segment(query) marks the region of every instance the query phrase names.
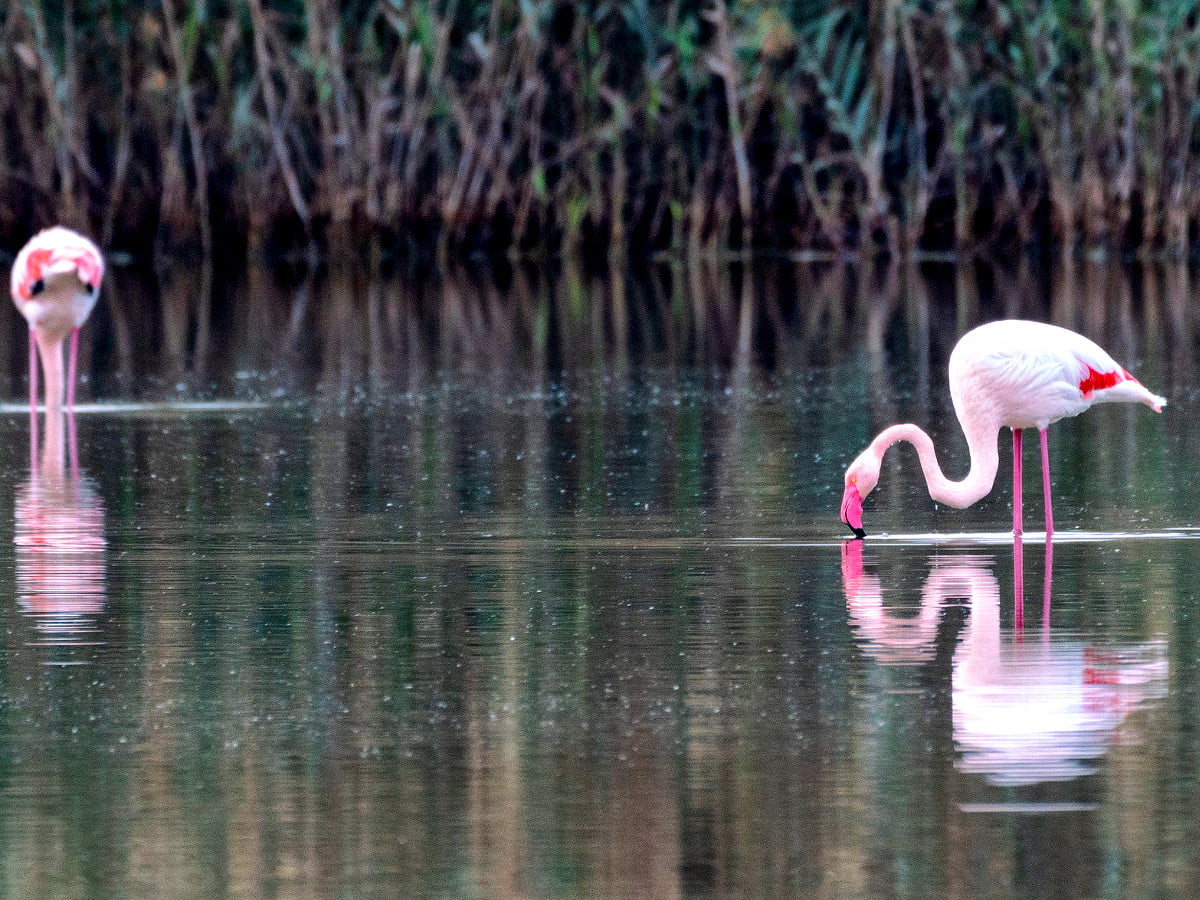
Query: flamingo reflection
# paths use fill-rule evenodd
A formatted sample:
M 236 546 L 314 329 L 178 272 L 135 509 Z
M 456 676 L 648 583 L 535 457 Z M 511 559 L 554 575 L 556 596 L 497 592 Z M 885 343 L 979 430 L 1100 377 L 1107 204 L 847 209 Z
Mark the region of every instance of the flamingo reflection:
M 44 441 L 39 454 L 36 420 L 31 416 L 30 474 L 28 480 L 17 488 L 15 503 L 16 578 L 19 605 L 35 624 L 38 644 L 59 646 L 93 644 L 94 618 L 102 611 L 105 599 L 105 562 L 104 511 L 99 497 L 79 475 L 73 412 L 50 411 L 46 413 Z M 70 449 L 70 470 L 66 464 L 68 440 Z
M 916 617 L 886 614 L 878 577 L 863 574 L 860 540 L 843 545 L 843 585 L 853 628 L 861 635 L 867 652 L 882 665 L 915 664 L 933 656 L 937 618 L 943 608 L 954 601 L 967 600 L 971 612 L 953 656 L 952 674 L 953 735 L 959 754 L 956 766 L 960 771 L 977 774 L 993 785 L 1014 786 L 1073 779 L 1094 772 L 1096 762 L 1120 734 L 1129 713 L 1143 703 L 1165 697 L 1167 669 L 1165 641 L 1150 641 L 1124 646 L 1095 646 L 1087 641 L 1054 636 L 1048 620 L 1052 556 L 1048 551 L 1044 611 L 1040 636 L 1028 640 L 1017 617 L 1015 627 L 1004 630 L 1000 622 L 1000 589 L 988 558 L 976 555 L 934 557 L 922 589 L 921 607 Z M 1014 593 L 1019 600 L 1023 594 L 1019 568 Z
M 843 588 L 852 627 L 862 640 L 865 651 L 883 666 L 919 665 L 932 658 L 942 611 L 949 598 L 965 596 L 952 590 L 943 576 L 949 573 L 935 565 L 923 587 L 919 606 L 897 602 L 891 597 L 886 605 L 883 588 L 877 575 L 864 572 L 862 559 L 863 541 L 846 541 L 842 547 Z

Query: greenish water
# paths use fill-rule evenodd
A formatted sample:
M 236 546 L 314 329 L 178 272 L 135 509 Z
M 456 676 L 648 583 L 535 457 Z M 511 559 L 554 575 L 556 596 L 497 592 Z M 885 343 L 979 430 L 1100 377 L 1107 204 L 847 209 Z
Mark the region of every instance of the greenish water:
M 846 545 L 837 518 L 843 466 L 889 421 L 916 420 L 944 444 L 947 470 L 967 468 L 945 387 L 944 362 L 960 329 L 1008 309 L 999 288 L 981 300 L 960 280 L 838 282 L 834 295 L 859 297 L 842 312 L 785 296 L 823 297 L 805 273 L 742 284 L 719 273 L 704 310 L 671 299 L 700 283 L 676 272 L 679 282 L 645 290 L 563 275 L 530 286 L 485 284 L 415 297 L 392 280 L 344 297 L 330 281 L 290 289 L 233 287 L 258 304 L 215 328 L 206 350 L 189 341 L 123 359 L 113 313 L 95 323 L 86 397 L 100 406 L 75 416 L 79 477 L 72 476 L 70 423 L 40 422 L 40 450 L 30 459 L 28 417 L 16 410 L 0 417 L 0 586 L 7 597 L 0 663 L 0 886 L 11 896 L 1050 896 L 1187 896 L 1199 877 L 1200 539 L 1190 320 L 1125 272 L 1103 278 L 1129 291 L 1067 306 L 1054 279 L 1043 315 L 1093 335 L 1171 403 L 1162 417 L 1141 408 L 1101 407 L 1051 430 L 1059 537 L 1050 560 L 1036 534 L 1014 549 L 1006 489 L 965 512 L 933 508 L 911 455 L 897 454 L 867 505 L 868 541 Z M 1040 481 L 1032 449 L 1027 460 L 1026 523 L 1040 517 Z M 214 399 L 267 402 L 263 408 L 188 405 Z

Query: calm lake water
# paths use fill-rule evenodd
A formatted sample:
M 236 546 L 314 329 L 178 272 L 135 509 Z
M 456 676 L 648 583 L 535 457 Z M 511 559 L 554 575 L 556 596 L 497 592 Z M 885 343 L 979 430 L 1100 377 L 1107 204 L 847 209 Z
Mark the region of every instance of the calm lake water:
M 709 264 L 629 274 L 503 270 L 427 282 L 340 269 L 310 282 L 284 283 L 258 270 L 208 292 L 195 273 L 118 271 L 84 335 L 82 411 L 71 421 L 41 421 L 31 455 L 21 324 L 5 313 L 11 410 L 0 416 L 0 580 L 6 599 L 0 669 L 0 883 L 9 895 L 163 897 L 1188 896 L 1200 879 L 1200 454 L 1191 280 L 1187 272 L 1084 265 L 1074 272 L 938 267 L 869 272 L 778 263 L 747 273 Z M 1102 407 L 1051 429 L 1058 534 L 1050 556 L 1036 531 L 1014 548 L 1006 488 L 966 512 L 934 508 L 910 451 L 893 452 L 867 508 L 868 541 L 850 544 L 837 518 L 843 467 L 884 424 L 909 419 L 930 429 L 952 474 L 967 469 L 943 374 L 953 340 L 972 324 L 1008 314 L 1048 319 L 1086 331 L 1171 404 L 1161 417 L 1142 407 Z M 1038 528 L 1041 479 L 1028 441 L 1026 522 Z

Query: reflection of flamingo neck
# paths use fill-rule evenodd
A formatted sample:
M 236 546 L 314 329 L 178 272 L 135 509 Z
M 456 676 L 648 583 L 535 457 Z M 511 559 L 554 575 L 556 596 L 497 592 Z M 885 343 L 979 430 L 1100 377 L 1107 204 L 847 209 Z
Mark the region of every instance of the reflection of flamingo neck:
M 923 662 L 933 654 L 942 610 L 950 600 L 969 599 L 973 612 L 980 609 L 980 617 L 994 635 L 995 655 L 999 652 L 999 588 L 995 578 L 980 557 L 957 557 L 934 563 L 922 587 L 920 608 L 914 616 L 909 606 L 904 615 L 889 611 L 884 603 L 883 590 L 875 575 L 863 575 L 862 541 L 845 541 L 842 547 L 842 566 L 843 588 L 852 625 L 868 652 L 883 665 L 903 665 Z
M 65 479 L 65 443 L 64 414 L 61 410 L 48 410 L 44 417 L 45 426 L 40 461 L 31 460 L 31 468 L 36 476 L 60 483 Z
M 963 642 L 966 652 L 962 665 L 963 674 L 975 682 L 983 682 L 991 680 L 1001 670 L 1000 599 L 998 583 L 990 573 L 982 573 L 985 583 L 977 585 L 970 593 L 970 616 Z

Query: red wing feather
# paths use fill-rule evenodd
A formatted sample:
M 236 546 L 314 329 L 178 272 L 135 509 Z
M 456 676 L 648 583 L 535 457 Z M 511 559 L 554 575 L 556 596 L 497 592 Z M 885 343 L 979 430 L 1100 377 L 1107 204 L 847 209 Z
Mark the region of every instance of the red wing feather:
M 1112 387 L 1126 380 L 1131 380 L 1127 373 L 1123 370 L 1112 372 L 1098 372 L 1088 365 L 1088 374 L 1079 384 L 1079 388 L 1085 396 L 1096 390 Z

